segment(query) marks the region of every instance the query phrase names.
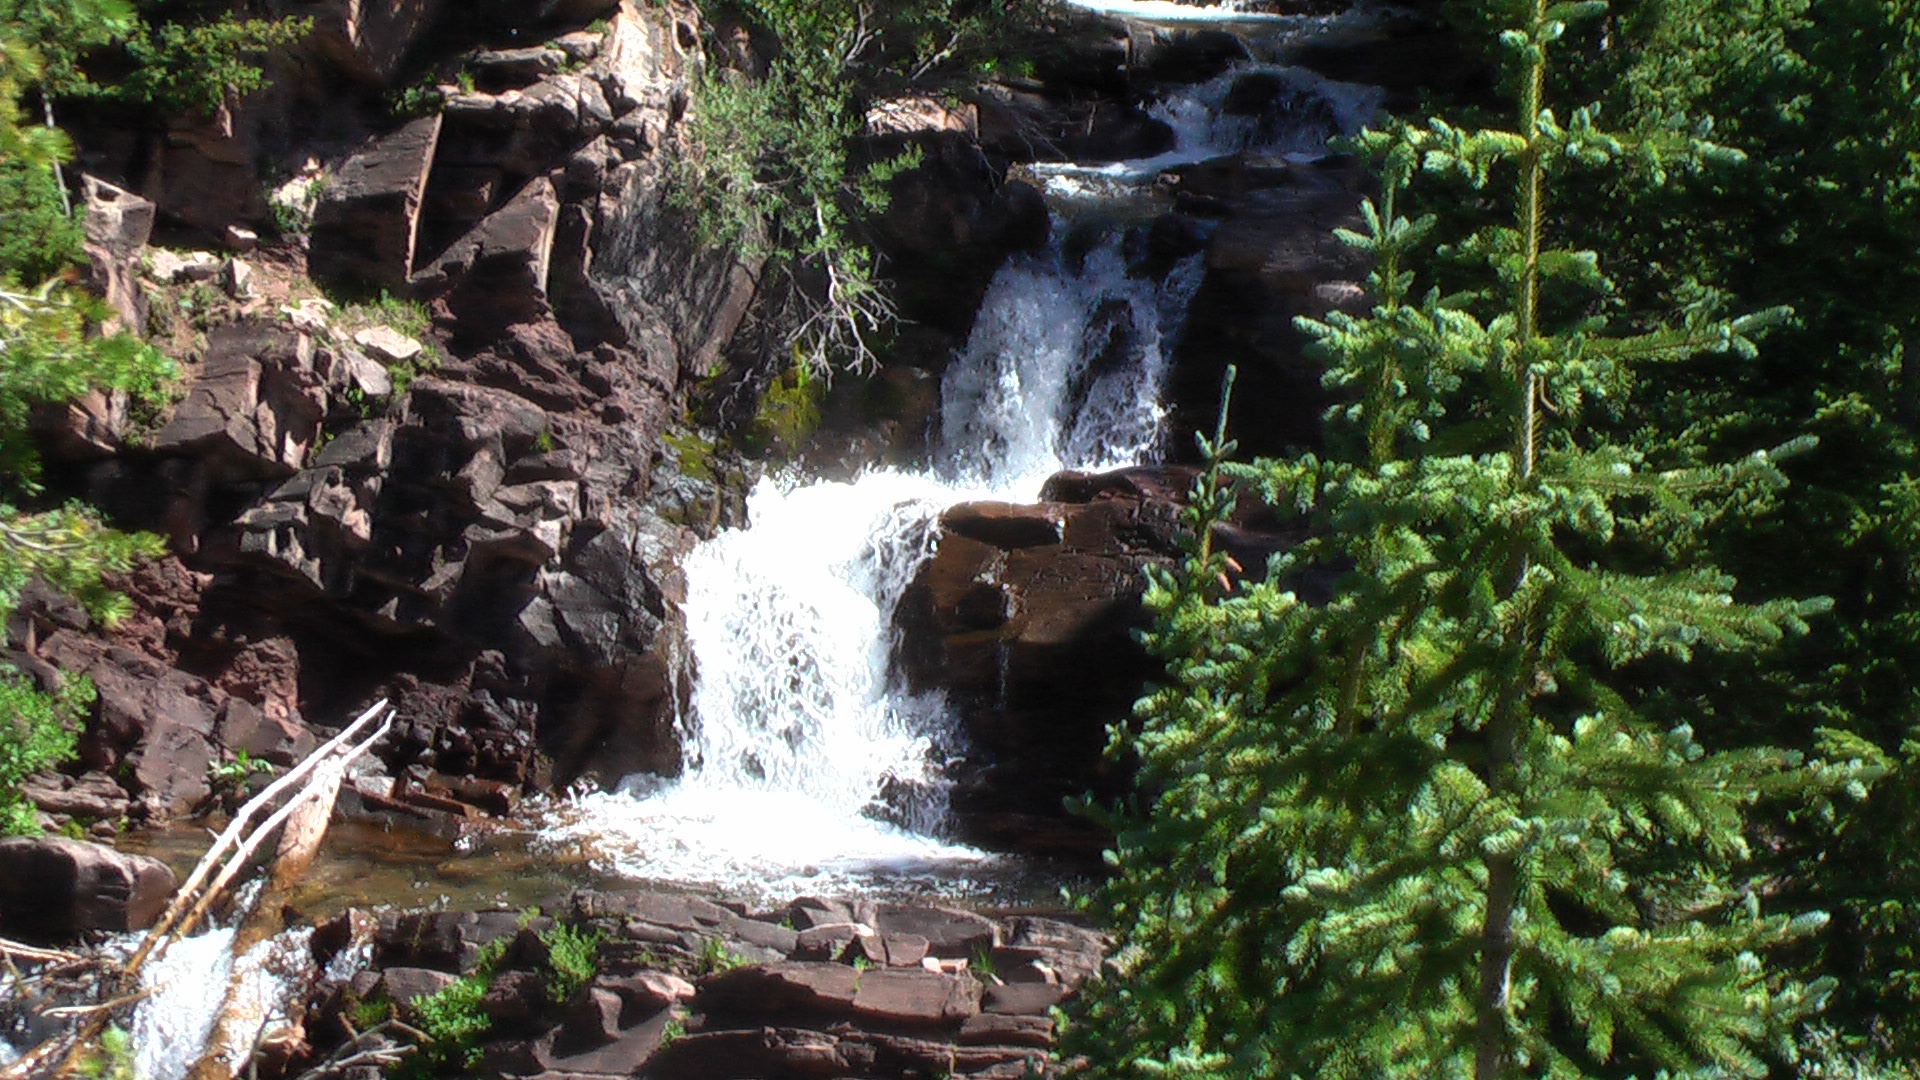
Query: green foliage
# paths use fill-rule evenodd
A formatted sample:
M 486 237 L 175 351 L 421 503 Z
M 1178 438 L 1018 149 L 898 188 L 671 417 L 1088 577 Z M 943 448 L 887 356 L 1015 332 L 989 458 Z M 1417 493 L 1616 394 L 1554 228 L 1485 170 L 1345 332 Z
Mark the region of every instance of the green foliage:
M 1771 334 L 1759 358 L 1698 357 L 1647 380 L 1615 430 L 1680 432 L 1705 455 L 1730 456 L 1812 432 L 1820 445 L 1782 466 L 1796 485 L 1794 499 L 1746 508 L 1660 545 L 1709 551 L 1755 598 L 1818 591 L 1833 596 L 1836 610 L 1815 635 L 1788 642 L 1758 665 L 1736 657 L 1663 674 L 1671 712 L 1713 716 L 1729 737 L 1754 744 L 1798 738 L 1813 727 L 1844 728 L 1898 758 L 1920 725 L 1920 550 L 1913 527 L 1920 452 L 1920 262 L 1910 257 L 1920 233 L 1920 7 L 1907 0 L 1640 0 L 1611 20 L 1606 50 L 1591 49 L 1588 70 L 1611 115 L 1650 132 L 1705 131 L 1746 154 L 1745 164 L 1674 176 L 1664 185 L 1631 174 L 1585 192 L 1606 214 L 1568 213 L 1564 227 L 1616 254 L 1621 296 L 1635 304 L 1692 281 L 1697 296 L 1730 308 L 1793 305 L 1794 319 Z M 1777 903 L 1833 910 L 1835 927 L 1818 941 L 1817 969 L 1839 980 L 1830 1023 L 1901 1058 L 1920 1061 L 1920 968 L 1913 945 L 1920 914 L 1920 857 L 1910 839 L 1920 827 L 1920 803 L 1898 779 L 1879 784 L 1865 801 L 1840 804 L 1834 820 L 1808 815 L 1776 823 L 1775 858 L 1784 883 Z
M 295 43 L 310 33 L 312 22 L 306 18 L 274 20 L 241 19 L 226 13 L 213 21 L 191 25 L 171 22 L 143 27 L 127 41 L 127 52 L 135 67 L 114 94 L 171 113 L 211 116 L 223 106 L 266 86 L 266 77 L 257 60 L 268 51 Z
M 245 749 L 234 752 L 232 760 L 208 765 L 208 781 L 216 790 L 239 791 L 258 773 L 271 773 L 273 766 L 268 762 L 252 757 Z
M 52 695 L 40 692 L 23 676 L 7 668 L 0 668 L 0 835 L 31 835 L 39 833 L 36 809 L 18 793 L 21 780 L 58 764 L 71 755 L 75 741 L 75 727 L 94 698 L 94 688 L 88 680 L 77 676 L 64 679 L 58 692 Z
M 565 1002 L 592 980 L 598 969 L 599 953 L 606 936 L 596 929 L 581 929 L 561 925 L 541 933 L 540 940 L 548 947 L 550 972 L 547 984 L 548 999 L 557 1003 Z
M 228 12 L 208 21 L 193 23 L 143 18 L 128 0 L 0 0 L 0 33 L 30 46 L 39 56 L 35 76 L 23 82 L 40 89 L 44 98 L 94 96 L 152 106 L 167 112 L 211 115 L 228 102 L 264 87 L 266 80 L 258 59 L 267 52 L 300 41 L 311 29 L 311 19 L 242 19 Z M 116 62 L 127 69 L 123 77 L 109 84 L 97 81 L 87 67 L 110 45 L 120 45 L 123 54 Z
M 0 280 L 40 282 L 52 277 L 82 259 L 82 232 L 80 225 L 65 212 L 56 176 L 44 166 L 9 159 L 0 163 L 0 217 Z
M 131 1036 L 127 1030 L 117 1025 L 110 1025 L 102 1031 L 97 1044 L 79 1058 L 79 1074 L 89 1080 L 136 1080 L 135 1059 Z
M 700 974 L 712 974 L 731 970 L 745 965 L 747 961 L 736 953 L 724 937 L 712 936 L 702 940 L 700 952 L 696 958 Z
M 700 75 L 688 130 L 698 152 L 674 165 L 675 204 L 696 211 L 703 239 L 769 258 L 773 269 L 787 276 L 792 304 L 786 315 L 796 356 L 821 373 L 839 365 L 859 369 L 874 363 L 868 336 L 892 318 L 892 305 L 876 281 L 874 254 L 858 234 L 860 218 L 885 210 L 890 179 L 919 162 L 913 152 L 867 166 L 857 163 L 851 150 L 864 129 L 867 102 L 873 94 L 989 54 L 1007 29 L 1030 17 L 1031 0 L 981 6 L 954 0 L 912 0 L 882 7 L 867 0 L 740 0 L 734 6 L 741 19 L 774 35 L 780 47 L 758 79 L 738 70 L 707 70 Z
M 763 453 L 771 451 L 796 452 L 820 424 L 825 387 L 823 380 L 814 376 L 809 364 L 798 363 L 772 382 L 762 396 L 759 408 L 750 424 L 740 434 L 740 444 L 750 452 Z
M 402 334 L 424 341 L 430 333 L 432 325 L 430 313 L 426 305 L 418 300 L 397 297 L 382 289 L 375 297 L 361 301 L 352 301 L 342 304 L 335 325 L 340 331 L 348 333 L 371 326 L 387 326 Z
M 1686 134 L 1611 135 L 1586 108 L 1558 117 L 1544 105 L 1547 59 L 1573 21 L 1599 15 L 1603 4 L 1497 4 L 1517 104 L 1507 127 L 1399 126 L 1359 140 L 1381 168 L 1381 196 L 1344 240 L 1374 258 L 1371 313 L 1300 322 L 1325 353 L 1345 403 L 1331 412 L 1328 456 L 1231 466 L 1223 434 L 1202 442 L 1210 463 L 1187 512 L 1196 538 L 1182 570 L 1151 575 L 1152 649 L 1166 661 L 1170 684 L 1139 703 L 1140 733 L 1116 732 L 1116 750 L 1138 754 L 1151 807 L 1115 817 L 1114 875 L 1091 905 L 1117 931 L 1124 972 L 1093 986 L 1071 1044 L 1109 1076 L 1553 1077 L 1766 1072 L 1768 1055 L 1792 1057 L 1791 1025 L 1831 993 L 1832 980 L 1799 981 L 1769 970 L 1767 955 L 1823 926 L 1824 915 L 1763 913 L 1748 815 L 1870 780 L 1880 768 L 1873 746 L 1834 733 L 1824 762 L 1766 746 L 1709 746 L 1713 731 L 1673 717 L 1643 678 L 1705 657 L 1751 653 L 1804 630 L 1824 601 L 1737 602 L 1732 578 L 1668 538 L 1708 528 L 1735 506 L 1762 504 L 1785 482 L 1777 461 L 1807 440 L 1710 466 L 1673 448 L 1610 442 L 1585 414 L 1618 407 L 1640 372 L 1702 355 L 1753 357 L 1752 335 L 1778 314 L 1725 321 L 1684 303 L 1605 315 L 1614 288 L 1594 251 L 1552 246 L 1549 196 L 1581 170 L 1610 163 L 1667 176 L 1733 156 Z M 1208 539 L 1239 489 L 1318 523 L 1312 538 L 1276 560 L 1265 580 L 1224 587 L 1230 566 Z M 1465 205 L 1498 210 L 1437 252 L 1435 216 L 1408 216 L 1402 205 L 1437 180 L 1474 193 Z M 1304 604 L 1285 583 L 1338 571 L 1328 603 Z
M 480 1045 L 492 1022 L 482 1008 L 483 999 L 505 955 L 509 940 L 503 938 L 481 947 L 471 971 L 436 992 L 415 999 L 410 1006 L 413 1024 L 426 1037 L 416 1052 L 408 1057 L 395 1070 L 395 1075 L 406 1080 L 423 1080 L 427 1077 L 468 1073 L 480 1062 Z

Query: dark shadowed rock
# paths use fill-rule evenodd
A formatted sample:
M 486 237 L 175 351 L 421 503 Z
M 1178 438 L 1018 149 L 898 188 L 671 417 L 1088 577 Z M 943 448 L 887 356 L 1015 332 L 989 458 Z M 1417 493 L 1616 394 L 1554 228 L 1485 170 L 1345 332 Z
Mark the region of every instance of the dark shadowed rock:
M 276 0 L 275 9 L 314 19 L 314 29 L 307 43 L 328 58 L 339 70 L 364 81 L 382 84 L 391 78 L 421 34 L 437 23 L 447 0 L 384 0 L 380 3 L 364 3 L 359 0 L 302 0 L 298 3 Z
M 315 211 L 308 266 L 316 278 L 399 289 L 405 285 L 413 268 L 422 199 L 441 130 L 441 117 L 437 113 L 413 121 L 351 156 L 323 192 Z
M 67 937 L 87 929 L 120 932 L 144 929 L 153 924 L 167 904 L 176 885 L 173 872 L 155 858 L 124 854 L 102 845 L 60 838 L 0 838 L 0 925 L 10 935 Z
M 504 206 L 490 214 L 416 275 L 415 286 L 433 295 L 444 295 L 449 309 L 461 323 L 461 333 L 484 341 L 513 324 L 538 321 L 550 314 L 547 287 L 560 203 L 552 182 L 543 177 L 530 182 Z
M 790 1028 L 763 1027 L 755 1029 L 706 1032 L 686 1035 L 656 1053 L 647 1073 L 656 1080 L 748 1080 L 771 1077 L 805 1080 L 870 1075 L 859 1060 L 850 1060 L 842 1053 L 839 1039 L 828 1033 Z
M 862 973 L 845 964 L 790 961 L 735 969 L 702 979 L 693 1006 L 707 1014 L 843 1019 L 851 1015 L 865 978 L 875 973 Z

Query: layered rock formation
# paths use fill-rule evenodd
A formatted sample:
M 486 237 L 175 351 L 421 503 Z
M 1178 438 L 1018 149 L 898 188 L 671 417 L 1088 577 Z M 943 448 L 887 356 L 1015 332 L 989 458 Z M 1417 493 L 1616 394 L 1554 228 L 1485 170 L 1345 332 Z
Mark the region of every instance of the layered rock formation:
M 491 948 L 500 958 L 486 973 L 478 1070 L 484 1075 L 562 1077 L 754 1078 L 759 1077 L 973 1077 L 989 1080 L 1055 1075 L 1051 1008 L 1068 1000 L 1103 961 L 1101 937 L 1070 922 L 1035 916 L 991 918 L 952 908 L 803 898 L 780 910 L 756 914 L 676 895 L 581 893 L 555 917 L 498 912 L 371 916 L 352 911 L 316 932 L 313 947 L 324 964 L 357 938 L 370 946 L 371 964 L 318 991 L 305 1025 L 317 1055 L 387 1010 L 407 1020 L 420 1000 L 469 973 Z M 579 988 L 557 1001 L 551 991 L 550 944 L 555 926 L 599 938 L 597 970 Z

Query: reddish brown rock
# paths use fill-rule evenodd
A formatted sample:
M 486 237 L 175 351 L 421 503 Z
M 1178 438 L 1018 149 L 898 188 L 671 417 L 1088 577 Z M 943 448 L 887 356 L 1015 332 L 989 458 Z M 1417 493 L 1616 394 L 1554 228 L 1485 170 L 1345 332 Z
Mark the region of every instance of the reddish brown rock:
M 859 974 L 858 986 L 852 1003 L 855 1017 L 883 1023 L 936 1026 L 955 1024 L 980 1011 L 981 985 L 969 975 L 952 976 L 919 970 L 873 968 Z
M 157 859 L 124 854 L 102 845 L 60 838 L 0 838 L 0 924 L 8 935 L 67 937 L 87 929 L 120 932 L 144 929 L 153 924 L 170 899 L 176 884 L 173 872 Z
M 422 201 L 441 130 L 442 119 L 437 113 L 413 121 L 366 146 L 347 160 L 329 182 L 316 207 L 309 253 L 309 271 L 320 279 L 395 289 L 403 288 L 413 270 Z

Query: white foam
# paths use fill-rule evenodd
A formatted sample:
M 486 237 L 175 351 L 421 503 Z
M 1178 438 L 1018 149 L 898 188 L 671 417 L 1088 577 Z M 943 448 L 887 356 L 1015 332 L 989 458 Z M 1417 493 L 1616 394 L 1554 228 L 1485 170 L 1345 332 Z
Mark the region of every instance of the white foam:
M 1101 14 L 1141 19 L 1158 22 L 1177 22 L 1200 23 L 1235 22 L 1245 23 L 1262 22 L 1282 23 L 1296 21 L 1299 17 L 1246 10 L 1243 6 L 1232 3 L 1209 5 L 1192 5 L 1163 0 L 1067 0 L 1068 5 Z
M 138 1004 L 131 1028 L 135 1071 L 140 1080 L 182 1080 L 207 1042 L 223 1000 L 232 969 L 233 929 L 214 929 L 173 943 L 161 956 L 146 963 L 141 971 L 141 988 L 152 992 Z

